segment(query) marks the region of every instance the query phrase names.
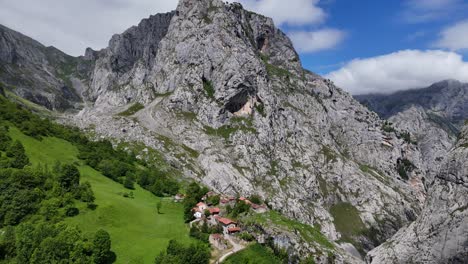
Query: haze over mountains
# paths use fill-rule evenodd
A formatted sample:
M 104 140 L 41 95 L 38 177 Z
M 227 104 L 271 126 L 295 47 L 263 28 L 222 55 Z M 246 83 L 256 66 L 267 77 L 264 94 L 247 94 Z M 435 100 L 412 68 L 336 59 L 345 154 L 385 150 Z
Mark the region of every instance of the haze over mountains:
M 184 177 L 194 179 L 220 193 L 243 196 L 258 195 L 273 209 L 290 218 L 318 228 L 335 246 L 331 249 L 313 240 L 305 240 L 299 232 L 279 230 L 265 226 L 263 232 L 294 257 L 313 256 L 317 263 L 326 263 L 330 254 L 336 263 L 461 263 L 468 261 L 468 175 L 466 121 L 468 113 L 468 85 L 453 80 L 437 83 L 428 88 L 401 92 L 390 95 L 365 95 L 354 98 L 328 80 L 302 68 L 300 59 L 288 37 L 276 27 L 271 19 L 246 10 L 239 3 L 227 4 L 218 0 L 180 0 L 176 11 L 152 16 L 121 34 L 114 35 L 105 49 L 98 51 L 88 49 L 83 57 L 71 57 L 52 47 L 47 47 L 19 33 L 0 26 L 0 80 L 9 92 L 52 110 L 59 120 L 118 142 L 137 142 L 161 152 L 172 166 L 184 172 Z M 349 248 L 357 249 L 362 257 L 351 254 Z

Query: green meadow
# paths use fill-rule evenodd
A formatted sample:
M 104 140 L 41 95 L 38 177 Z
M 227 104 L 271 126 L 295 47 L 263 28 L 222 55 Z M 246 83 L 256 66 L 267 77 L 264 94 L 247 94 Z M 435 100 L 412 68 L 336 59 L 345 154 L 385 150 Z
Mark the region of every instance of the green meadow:
M 183 209 L 181 204 L 173 203 L 171 199 L 162 199 L 162 207 L 159 215 L 155 206 L 161 199 L 135 184 L 135 190 L 126 189 L 120 184 L 104 176 L 99 172 L 86 165 L 77 158 L 78 149 L 68 141 L 51 137 L 46 137 L 39 141 L 22 133 L 16 127 L 10 127 L 9 135 L 15 140 L 19 140 L 23 144 L 32 165 L 47 165 L 50 169 L 58 161 L 62 163 L 73 163 L 78 166 L 81 173 L 81 180 L 90 182 L 95 195 L 97 208 L 94 210 L 88 209 L 84 203 L 79 204 L 80 214 L 72 218 L 66 218 L 65 221 L 69 224 L 78 226 L 83 233 L 94 232 L 102 228 L 110 233 L 112 242 L 112 249 L 117 255 L 117 263 L 152 263 L 156 255 L 165 249 L 169 240 L 174 239 L 186 244 L 192 241 L 188 236 L 189 231 L 183 220 Z M 130 190 L 133 194 L 133 198 L 123 196 L 129 196 Z

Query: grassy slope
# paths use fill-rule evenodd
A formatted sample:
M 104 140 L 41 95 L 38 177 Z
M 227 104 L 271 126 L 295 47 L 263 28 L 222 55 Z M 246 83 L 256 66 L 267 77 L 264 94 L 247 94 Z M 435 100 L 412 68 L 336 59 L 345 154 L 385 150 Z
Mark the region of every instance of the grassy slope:
M 237 253 L 232 255 L 226 259 L 223 263 L 226 264 L 240 264 L 238 263 L 247 264 L 281 264 L 281 262 L 269 249 L 258 244 L 254 244 L 243 250 Z
M 176 239 L 187 244 L 190 240 L 188 233 L 188 229 L 183 221 L 183 206 L 164 199 L 160 215 L 156 213 L 156 204 L 160 199 L 138 186 L 133 192 L 135 199 L 124 198 L 121 194 L 128 191 L 119 184 L 103 176 L 89 166 L 79 165 L 82 176 L 82 181 L 89 181 L 95 194 L 98 207 L 95 211 L 88 210 L 84 204 L 80 204 L 80 214 L 73 218 L 66 218 L 67 223 L 76 225 L 84 232 L 93 232 L 102 228 L 110 233 L 112 240 L 112 249 L 117 255 L 117 263 L 152 263 L 155 256 L 165 248 L 170 239 Z M 78 151 L 75 146 L 66 141 L 55 138 L 44 138 L 41 142 L 25 135 L 13 126 L 10 130 L 10 136 L 22 142 L 33 165 L 39 164 L 47 164 L 50 168 L 57 161 L 64 163 L 71 163 L 78 162 L 82 164 L 77 158 Z

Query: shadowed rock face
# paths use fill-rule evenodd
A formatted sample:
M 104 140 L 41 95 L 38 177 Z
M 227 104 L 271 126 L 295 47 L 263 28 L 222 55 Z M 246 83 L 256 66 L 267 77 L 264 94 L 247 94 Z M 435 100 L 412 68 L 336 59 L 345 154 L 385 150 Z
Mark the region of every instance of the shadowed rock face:
M 441 162 L 456 140 L 464 121 L 468 119 L 468 84 L 459 82 L 454 80 L 446 80 L 434 84 L 427 88 L 403 91 L 388 95 L 359 95 L 354 97 L 372 110 L 377 112 L 381 116 L 387 119 L 400 129 L 409 132 L 413 140 L 417 142 L 422 154 L 427 174 L 426 179 L 426 183 L 430 183 L 439 169 Z
M 67 55 L 58 50 L 53 47 L 46 47 L 34 40 L 19 33 L 0 25 L 0 81 L 10 90 L 14 93 L 31 101 L 44 106 L 50 109 L 59 110 L 64 110 L 75 107 L 81 100 L 79 94 L 75 89 L 73 83 L 74 76 L 81 75 L 77 69 L 78 59 Z
M 448 155 L 435 179 L 432 183 L 429 192 L 429 197 L 422 213 L 415 222 L 399 231 L 394 237 L 368 254 L 367 259 L 368 263 L 468 263 L 468 257 L 468 134 L 468 125 L 462 132 L 458 142 Z

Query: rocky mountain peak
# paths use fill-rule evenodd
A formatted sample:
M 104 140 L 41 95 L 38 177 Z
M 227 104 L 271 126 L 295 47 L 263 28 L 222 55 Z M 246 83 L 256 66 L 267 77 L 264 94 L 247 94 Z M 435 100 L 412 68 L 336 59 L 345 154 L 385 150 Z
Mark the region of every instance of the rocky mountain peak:
M 362 255 L 391 237 L 401 228 L 420 217 L 431 181 L 440 177 L 427 177 L 429 164 L 443 154 L 448 145 L 444 136 L 439 151 L 428 159 L 420 150 L 431 150 L 431 145 L 416 143 L 401 128 L 381 119 L 331 82 L 304 69 L 290 39 L 274 25 L 272 19 L 246 10 L 238 3 L 231 4 L 216 0 L 181 0 L 174 12 L 153 15 L 122 33 L 113 36 L 107 48 L 99 51 L 87 49 L 84 57 L 73 58 L 45 48 L 35 48 L 34 52 L 52 62 L 48 74 L 37 69 L 43 64 L 32 62 L 28 70 L 56 85 L 57 90 L 69 87 L 85 101 L 82 111 L 68 115 L 66 120 L 116 142 L 134 142 L 150 148 L 185 175 L 223 194 L 244 196 L 259 195 L 273 209 L 304 224 L 313 225 L 344 249 L 358 249 Z M 297 239 L 298 233 L 276 236 L 276 243 L 302 254 L 321 254 L 328 251 L 316 242 Z M 431 115 L 424 110 L 424 104 L 404 109 L 420 123 Z M 338 262 L 356 263 L 361 261 L 337 249 Z M 0 35 L 0 44 L 27 47 L 27 41 L 20 45 Z M 425 102 L 439 106 L 435 92 Z M 465 109 L 446 100 L 445 109 Z M 423 126 L 435 136 L 441 132 L 431 126 Z M 10 64 L 10 76 L 18 74 Z M 12 58 L 12 52 L 6 52 L 4 58 Z M 429 170 L 436 175 L 437 168 Z M 413 99 L 419 95 L 406 96 Z M 457 83 L 447 82 L 452 87 Z M 35 91 L 31 86 L 23 86 Z

